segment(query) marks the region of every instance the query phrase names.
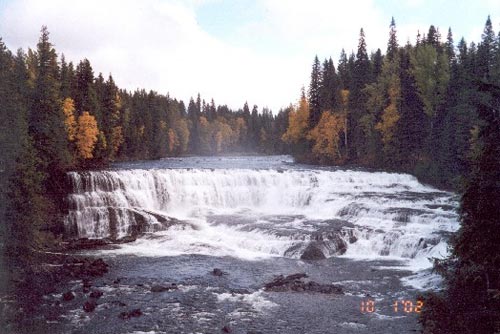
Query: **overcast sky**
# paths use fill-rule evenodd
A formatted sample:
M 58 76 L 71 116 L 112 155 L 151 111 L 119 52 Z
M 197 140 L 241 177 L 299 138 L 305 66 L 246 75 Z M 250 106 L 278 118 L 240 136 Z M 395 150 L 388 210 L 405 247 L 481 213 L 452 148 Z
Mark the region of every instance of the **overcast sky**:
M 86 57 L 90 60 L 96 75 L 101 71 L 106 77 L 110 72 L 119 86 L 131 90 L 146 88 L 187 101 L 199 92 L 207 100 L 214 98 L 216 103 L 239 109 L 246 100 L 251 105 L 256 104 L 261 108 L 267 106 L 275 111 L 296 101 L 303 85 L 307 87 L 313 58 L 317 54 L 321 59 L 331 56 L 336 65 L 341 48 L 345 48 L 348 53 L 357 48 L 359 29 L 364 27 L 369 51 L 380 48 L 385 52 L 391 15 L 395 17 L 400 45 L 409 39 L 413 44 L 418 30 L 426 32 L 430 24 L 437 25 L 445 38 L 448 27 L 452 28 L 456 43 L 463 36 L 468 42 L 479 41 L 487 16 L 491 15 L 495 32 L 500 29 L 500 0 L 389 0 L 385 1 L 365 0 L 334 1 L 330 0 L 188 0 L 184 1 L 150 0 L 135 1 L 121 0 L 114 1 L 98 0 L 73 1 L 65 0 L 0 0 L 0 36 L 11 50 L 36 46 L 42 25 L 47 25 L 58 53 L 75 62 Z

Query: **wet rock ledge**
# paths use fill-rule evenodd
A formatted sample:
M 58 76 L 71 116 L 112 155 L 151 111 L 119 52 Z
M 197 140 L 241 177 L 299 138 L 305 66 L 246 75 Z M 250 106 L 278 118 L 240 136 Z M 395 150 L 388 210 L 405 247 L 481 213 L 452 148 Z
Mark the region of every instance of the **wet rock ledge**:
M 274 280 L 264 285 L 264 291 L 281 292 L 313 292 L 327 294 L 343 294 L 342 287 L 336 285 L 330 284 L 322 284 L 306 279 L 308 278 L 307 274 L 303 273 L 297 273 L 286 276 L 280 275 L 275 277 Z

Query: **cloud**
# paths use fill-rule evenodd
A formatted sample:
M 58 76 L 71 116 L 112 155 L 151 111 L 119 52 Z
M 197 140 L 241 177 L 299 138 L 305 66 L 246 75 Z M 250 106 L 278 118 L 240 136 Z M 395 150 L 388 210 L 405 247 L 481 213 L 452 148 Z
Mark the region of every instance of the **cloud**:
M 169 2 L 154 0 L 145 2 L 131 1 L 47 1 L 24 0 L 8 3 L 1 18 L 0 33 L 11 49 L 35 47 L 41 25 L 47 25 L 51 33 L 50 37 L 59 53 L 64 53 L 67 59 L 77 61 L 85 57 L 90 60 L 96 73 L 103 72 L 105 76 L 111 72 L 119 86 L 132 90 L 138 88 L 153 89 L 186 101 L 200 92 L 205 99 L 214 98 L 217 103 L 229 105 L 234 108 L 241 107 L 246 100 L 262 107 L 267 105 L 275 110 L 288 104 L 290 100 L 289 90 L 299 91 L 300 82 L 292 80 L 282 83 L 277 82 L 277 78 L 283 78 L 293 66 L 293 57 L 287 60 L 255 54 L 252 50 L 231 46 L 204 32 L 196 21 L 195 9 L 202 2 Z
M 297 100 L 302 84 L 307 87 L 313 58 L 316 53 L 321 58 L 332 56 L 336 64 L 342 47 L 348 52 L 356 51 L 360 27 L 365 29 L 368 51 L 386 48 L 391 16 L 396 16 L 399 43 L 414 42 L 418 30 L 426 32 L 429 26 L 428 18 L 413 13 L 409 8 L 421 6 L 422 0 L 406 0 L 403 6 L 408 12 L 402 23 L 391 5 L 384 6 L 374 0 L 343 1 L 317 0 L 303 1 L 257 0 L 251 3 L 254 15 L 244 22 L 236 22 L 228 33 L 231 37 L 210 35 L 196 20 L 201 6 L 224 5 L 223 0 L 150 0 L 146 1 L 118 0 L 101 1 L 25 0 L 4 2 L 0 17 L 0 34 L 10 49 L 36 47 L 41 25 L 47 25 L 51 34 L 51 39 L 59 53 L 64 53 L 67 59 L 75 61 L 85 58 L 91 60 L 95 73 L 102 72 L 106 76 L 111 72 L 119 86 L 132 90 L 139 88 L 152 89 L 186 101 L 199 92 L 207 100 L 213 97 L 218 104 L 227 104 L 233 108 L 240 108 L 246 100 L 261 107 L 268 106 L 275 111 Z M 498 8 L 498 1 L 485 0 L 480 4 L 491 9 Z M 440 28 L 444 38 L 449 25 Z M 475 28 L 469 33 L 477 35 L 479 31 Z M 492 18 L 497 29 L 499 20 Z

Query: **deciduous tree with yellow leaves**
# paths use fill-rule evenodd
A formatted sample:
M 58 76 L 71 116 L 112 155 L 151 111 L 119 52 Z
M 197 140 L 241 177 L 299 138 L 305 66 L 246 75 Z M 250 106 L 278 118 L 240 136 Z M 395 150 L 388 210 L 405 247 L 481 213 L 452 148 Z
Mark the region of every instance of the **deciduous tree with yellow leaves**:
M 68 140 L 72 143 L 75 139 L 75 137 L 77 130 L 77 124 L 75 116 L 75 108 L 73 99 L 68 97 L 63 101 L 63 105 L 62 109 L 65 116 L 64 122 Z
M 97 125 L 95 117 L 89 114 L 86 110 L 78 119 L 78 126 L 77 131 L 75 136 L 77 149 L 78 154 L 81 159 L 89 159 L 93 158 L 93 151 L 98 138 L 99 131 Z
M 341 152 L 341 144 L 342 136 L 345 130 L 345 116 L 341 114 L 335 114 L 329 111 L 324 111 L 321 116 L 320 120 L 316 127 L 310 131 L 308 138 L 314 142 L 312 151 L 316 159 L 321 163 L 343 163 L 344 157 Z
M 298 108 L 294 108 L 290 111 L 289 118 L 289 124 L 287 129 L 282 138 L 285 142 L 289 143 L 296 144 L 303 140 L 307 139 L 309 112 L 309 104 L 303 91 L 301 98 L 299 102 Z

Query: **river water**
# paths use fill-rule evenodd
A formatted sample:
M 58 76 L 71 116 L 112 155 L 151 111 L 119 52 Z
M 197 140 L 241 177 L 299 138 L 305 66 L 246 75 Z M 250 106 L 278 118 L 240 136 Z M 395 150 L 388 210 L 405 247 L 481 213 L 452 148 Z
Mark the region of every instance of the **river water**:
M 221 333 L 223 329 L 232 333 L 406 333 L 418 330 L 417 296 L 425 290 L 439 288 L 439 277 L 430 272 L 431 258 L 447 256 L 447 238 L 458 228 L 456 208 L 458 204 L 456 196 L 419 183 L 412 175 L 295 164 L 290 156 L 232 156 L 226 157 L 192 157 L 117 164 L 108 170 L 68 173 L 74 189 L 69 196 L 70 211 L 66 219 L 67 238 L 105 238 L 117 241 L 141 233 L 135 242 L 121 243 L 117 247 L 82 253 L 102 257 L 110 264 L 110 273 L 93 283 L 104 293 L 95 312 L 85 313 L 81 307 L 86 295 L 78 290 L 82 283 L 75 281 L 65 288 L 75 291 L 77 298 L 63 305 L 62 317 L 45 323 L 45 329 L 55 333 Z M 313 282 L 341 285 L 345 293 L 338 295 L 304 292 L 265 292 L 262 287 L 277 275 L 288 275 L 305 272 Z M 143 316 L 126 320 L 118 318 L 121 311 L 140 307 Z M 151 292 L 152 285 L 176 283 L 179 289 L 160 293 Z M 56 293 L 45 297 L 47 305 L 60 299 L 61 295 Z M 224 276 L 211 275 L 214 268 L 222 269 Z

